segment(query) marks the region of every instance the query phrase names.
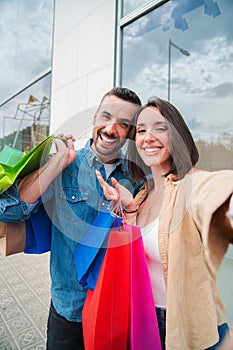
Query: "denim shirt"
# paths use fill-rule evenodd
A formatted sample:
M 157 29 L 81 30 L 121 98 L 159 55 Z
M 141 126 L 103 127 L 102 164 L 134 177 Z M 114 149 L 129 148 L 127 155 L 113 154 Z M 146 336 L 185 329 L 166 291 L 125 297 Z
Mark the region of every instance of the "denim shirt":
M 14 186 L 3 196 L 8 202 L 8 206 L 4 208 L 3 197 L 2 195 L 0 202 L 0 221 L 8 222 L 18 220 L 24 220 L 29 217 L 31 212 L 35 212 L 37 207 L 42 201 L 52 221 L 52 231 L 50 263 L 51 285 L 51 293 L 53 304 L 58 313 L 71 321 L 81 321 L 83 307 L 87 291 L 78 283 L 74 256 L 74 252 L 80 239 L 103 207 L 107 202 L 104 196 L 103 191 L 96 177 L 95 171 L 97 168 L 110 185 L 111 177 L 115 177 L 119 182 L 125 186 L 134 194 L 139 187 L 131 183 L 129 173 L 125 166 L 125 163 L 123 158 L 116 163 L 114 169 L 107 179 L 103 165 L 95 153 L 90 149 L 90 140 L 83 149 L 77 150 L 77 156 L 76 161 L 67 167 L 52 183 L 39 201 L 34 204 L 27 204 L 19 200 L 17 194 L 17 187 Z

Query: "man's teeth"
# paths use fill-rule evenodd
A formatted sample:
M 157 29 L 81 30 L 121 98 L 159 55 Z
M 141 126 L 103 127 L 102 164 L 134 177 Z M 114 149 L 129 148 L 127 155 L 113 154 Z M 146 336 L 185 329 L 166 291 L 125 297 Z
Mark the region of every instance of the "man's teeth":
M 106 137 L 103 135 L 101 135 L 101 137 L 105 142 L 110 143 L 114 143 L 115 141 L 115 139 L 110 139 Z

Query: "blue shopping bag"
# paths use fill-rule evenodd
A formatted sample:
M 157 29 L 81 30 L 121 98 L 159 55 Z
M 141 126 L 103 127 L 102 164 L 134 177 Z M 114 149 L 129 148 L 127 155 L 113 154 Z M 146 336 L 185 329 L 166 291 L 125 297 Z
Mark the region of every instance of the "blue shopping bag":
M 26 243 L 24 253 L 31 254 L 41 254 L 50 251 L 51 245 L 51 222 L 49 217 L 43 205 L 41 205 L 36 213 L 32 214 L 30 218 L 25 221 L 26 229 Z
M 74 254 L 75 261 L 76 265 L 77 275 L 79 281 L 85 288 L 94 290 L 98 277 L 100 270 L 106 251 L 110 230 L 113 226 L 117 229 L 119 228 L 122 220 L 122 218 L 113 213 L 106 205 L 101 212 L 100 212 L 82 238 L 79 242 Z

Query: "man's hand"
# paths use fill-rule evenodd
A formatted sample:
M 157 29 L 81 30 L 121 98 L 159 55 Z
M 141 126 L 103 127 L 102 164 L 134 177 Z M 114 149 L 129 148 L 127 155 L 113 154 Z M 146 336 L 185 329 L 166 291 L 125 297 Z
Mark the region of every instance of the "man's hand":
M 68 135 L 64 136 L 64 134 L 59 134 L 58 137 L 54 140 L 57 152 L 53 157 L 56 157 L 62 165 L 62 170 L 64 170 L 67 166 L 75 161 L 76 157 L 76 153 L 74 149 L 74 143 L 75 139 L 72 135 Z
M 50 158 L 43 166 L 31 173 L 24 177 L 20 182 L 18 186 L 20 198 L 27 203 L 33 203 L 37 201 L 40 197 L 46 190 L 53 180 L 70 164 L 75 161 L 76 157 L 76 153 L 74 149 L 74 139 L 72 135 L 68 135 L 64 137 L 61 133 L 58 138 L 55 138 L 56 154 L 50 157 Z

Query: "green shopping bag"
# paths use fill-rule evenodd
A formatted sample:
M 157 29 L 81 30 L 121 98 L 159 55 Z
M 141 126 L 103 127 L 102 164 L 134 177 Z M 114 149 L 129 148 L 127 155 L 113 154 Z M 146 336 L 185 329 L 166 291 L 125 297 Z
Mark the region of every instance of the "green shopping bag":
M 12 148 L 6 145 L 0 153 L 0 195 L 11 186 L 19 176 L 21 178 L 38 168 L 45 163 L 48 158 L 53 140 L 54 140 L 54 135 L 50 135 L 41 142 L 27 153 L 25 154 L 18 150 Z

